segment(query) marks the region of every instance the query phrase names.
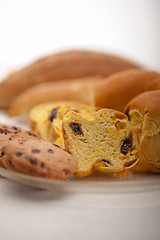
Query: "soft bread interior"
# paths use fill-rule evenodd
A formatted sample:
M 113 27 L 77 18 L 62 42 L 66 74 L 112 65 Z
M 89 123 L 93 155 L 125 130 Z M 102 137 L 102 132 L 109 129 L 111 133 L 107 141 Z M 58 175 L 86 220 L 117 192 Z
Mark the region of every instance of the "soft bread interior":
M 129 127 L 127 116 L 121 113 L 114 111 L 104 109 L 97 112 L 96 119 L 92 120 L 87 120 L 78 114 L 74 112 L 69 112 L 65 117 L 63 121 L 63 131 L 65 142 L 65 146 L 67 151 L 77 158 L 78 162 L 78 168 L 76 172 L 76 176 L 86 176 L 90 174 L 96 170 L 107 173 L 116 173 L 129 168 L 136 163 L 136 153 L 135 147 L 132 143 L 132 134 Z M 128 143 L 131 146 L 127 146 Z
M 93 119 L 96 111 L 95 107 L 94 107 L 77 102 L 69 101 L 66 101 L 62 102 L 55 102 L 44 104 L 39 105 L 35 107 L 31 110 L 29 115 L 30 121 L 30 126 L 33 131 L 40 137 L 44 140 L 47 140 L 52 142 L 58 145 L 63 148 L 64 148 L 64 141 L 62 133 L 62 121 L 66 113 L 70 111 L 74 111 L 80 113 L 84 118 L 89 119 Z

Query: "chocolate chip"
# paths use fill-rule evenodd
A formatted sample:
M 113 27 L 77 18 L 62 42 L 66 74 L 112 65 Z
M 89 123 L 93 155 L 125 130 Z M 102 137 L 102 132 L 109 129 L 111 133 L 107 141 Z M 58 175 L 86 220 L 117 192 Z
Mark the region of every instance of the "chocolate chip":
M 52 109 L 49 116 L 49 121 L 50 119 L 51 123 L 56 116 L 58 111 L 57 108 L 53 108 L 55 109 Z
M 11 128 L 14 130 L 18 130 L 18 128 L 14 126 Z
M 48 152 L 53 154 L 54 153 L 52 149 L 48 149 Z
M 45 164 L 43 163 L 40 164 L 41 168 L 44 168 Z
M 125 112 L 126 116 L 127 115 L 129 121 L 130 119 L 129 110 L 128 108 Z
M 5 135 L 6 135 L 11 132 L 7 130 L 4 131 Z
M 33 133 L 29 131 L 26 132 L 31 136 L 32 136 L 36 137 L 37 136 Z
M 16 155 L 18 157 L 22 156 L 23 154 L 23 152 L 17 152 Z
M 112 164 L 109 160 L 104 158 L 104 159 L 101 160 L 101 161 L 110 165 L 112 165 Z
M 32 153 L 40 153 L 40 150 L 36 149 L 34 149 L 33 148 Z
M 25 159 L 30 161 L 31 164 L 36 165 L 37 163 L 36 159 L 33 158 L 29 156 L 25 156 Z
M 125 163 L 124 165 L 125 167 L 129 167 L 134 164 L 137 160 L 137 159 L 130 161 Z
M 74 133 L 81 135 L 82 133 L 82 132 L 80 124 L 76 123 L 70 123 L 70 127 L 71 127 Z
M 5 155 L 5 151 L 3 149 L 1 152 L 1 157 Z
M 128 138 L 127 138 L 123 141 L 123 145 L 121 147 L 121 153 L 125 155 L 127 154 L 129 149 L 132 147 L 132 143 L 130 139 Z

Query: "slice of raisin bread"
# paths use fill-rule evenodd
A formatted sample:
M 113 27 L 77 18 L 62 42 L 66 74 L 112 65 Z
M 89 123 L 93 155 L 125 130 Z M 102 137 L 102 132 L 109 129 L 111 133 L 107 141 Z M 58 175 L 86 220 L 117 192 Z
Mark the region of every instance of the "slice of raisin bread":
M 116 173 L 130 168 L 136 164 L 137 160 L 137 152 L 134 145 L 132 143 L 132 133 L 129 126 L 128 120 L 126 115 L 120 112 L 113 110 L 105 109 L 97 111 L 95 120 L 89 120 L 85 119 L 79 114 L 75 112 L 71 112 L 67 113 L 63 121 L 62 126 L 65 143 L 65 147 L 67 151 L 71 153 L 78 161 L 78 168 L 75 174 L 80 177 L 89 175 L 96 170 L 106 173 Z
M 64 141 L 62 131 L 62 121 L 66 113 L 70 111 L 74 111 L 81 114 L 84 118 L 89 119 L 94 119 L 94 115 L 96 111 L 94 107 L 78 102 L 69 101 L 65 101 L 63 102 L 55 102 L 38 105 L 31 110 L 29 116 L 31 129 L 42 139 L 44 140 L 48 140 L 54 143 L 63 148 L 64 148 Z

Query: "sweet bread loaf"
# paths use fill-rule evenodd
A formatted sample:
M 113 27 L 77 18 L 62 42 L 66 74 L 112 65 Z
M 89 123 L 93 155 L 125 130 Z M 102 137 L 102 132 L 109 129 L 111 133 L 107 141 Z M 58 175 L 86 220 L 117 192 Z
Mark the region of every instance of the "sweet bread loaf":
M 97 111 L 95 120 L 89 120 L 85 119 L 77 113 L 72 111 L 72 112 L 67 113 L 63 121 L 62 126 L 66 150 L 74 156 L 78 161 L 78 166 L 77 170 L 75 174 L 80 177 L 89 175 L 93 172 L 97 170 L 106 173 L 116 173 L 132 167 L 136 164 L 137 160 L 137 152 L 134 145 L 132 141 L 132 133 L 129 126 L 128 120 L 126 115 L 120 112 L 113 110 L 105 109 Z
M 129 118 L 131 127 L 132 127 L 134 134 L 133 140 L 134 140 L 138 154 L 139 161 L 133 168 L 134 171 L 160 173 L 160 90 L 155 91 L 151 91 L 143 93 L 131 100 L 127 105 L 125 109 L 126 113 Z
M 107 107 L 121 111 L 123 110 L 125 106 L 132 98 L 141 93 L 147 91 L 160 89 L 160 74 L 156 72 L 135 69 L 133 70 L 128 70 L 113 74 L 106 78 L 101 78 L 101 79 L 97 77 L 93 78 L 80 79 L 75 81 L 63 81 L 55 83 L 45 83 L 37 85 L 25 91 L 16 98 L 12 103 L 8 112 L 10 116 L 14 116 L 26 113 L 35 105 L 41 103 L 45 102 L 58 101 L 70 100 L 75 101 L 80 101 L 84 103 L 97 106 L 103 108 Z
M 29 116 L 30 127 L 41 139 L 50 141 L 54 143 L 63 148 L 64 148 L 64 142 L 62 132 L 62 121 L 66 113 L 70 111 L 74 111 L 80 113 L 84 118 L 89 119 L 93 119 L 96 111 L 95 107 L 94 107 L 77 102 L 69 101 L 65 101 L 63 102 L 55 102 L 43 104 L 36 106 L 30 111 Z
M 21 69 L 12 73 L 5 78 L 0 84 L 0 108 L 8 108 L 15 97 L 22 92 L 30 87 L 40 83 L 49 82 L 53 82 L 65 79 L 70 79 L 81 78 L 89 76 L 94 76 L 98 75 L 103 76 L 107 76 L 113 73 L 132 68 L 139 68 L 136 64 L 119 57 L 103 53 L 91 51 L 78 50 L 68 51 L 53 55 L 44 57 Z

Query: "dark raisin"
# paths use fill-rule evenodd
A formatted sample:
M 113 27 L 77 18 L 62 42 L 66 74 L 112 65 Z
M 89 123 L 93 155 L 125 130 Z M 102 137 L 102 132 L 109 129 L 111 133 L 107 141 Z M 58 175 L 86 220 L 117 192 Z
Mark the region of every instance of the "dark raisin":
M 16 155 L 18 157 L 22 156 L 23 154 L 23 152 L 17 152 Z
M 70 127 L 71 127 L 74 133 L 79 134 L 80 134 L 81 136 L 82 132 L 80 124 L 76 123 L 70 123 Z
M 18 128 L 14 126 L 11 128 L 14 130 L 18 130 Z
M 112 165 L 112 164 L 109 160 L 104 158 L 104 159 L 101 160 L 101 161 L 110 165 Z
M 54 153 L 52 149 L 48 149 L 48 152 L 53 154 Z
M 74 112 L 79 113 L 77 110 L 73 110 Z
M 34 149 L 33 148 L 32 153 L 40 153 L 40 150 L 36 149 Z
M 36 137 L 37 136 L 33 133 L 29 131 L 26 132 L 31 136 L 32 136 Z
M 52 122 L 55 117 L 56 117 L 58 109 L 57 111 L 57 108 L 53 108 L 55 109 L 52 109 L 49 116 L 49 120 Z
M 29 156 L 25 156 L 25 159 L 30 161 L 31 164 L 36 165 L 37 163 L 36 159 L 33 158 Z
M 123 145 L 121 147 L 121 153 L 125 155 L 127 154 L 129 150 L 132 146 L 132 143 L 130 139 L 128 138 L 127 138 L 123 141 Z
M 124 165 L 125 167 L 129 167 L 134 164 L 137 160 L 137 159 L 130 161 L 125 163 Z
M 0 133 L 3 134 L 5 132 L 1 129 L 0 128 Z
M 57 147 L 60 148 L 60 146 L 56 144 L 53 145 Z
M 5 155 L 5 151 L 3 149 L 1 152 L 1 156 L 4 156 Z
M 40 164 L 41 168 L 44 168 L 45 164 L 43 163 Z
M 127 115 L 129 121 L 130 119 L 129 110 L 128 108 L 125 112 L 126 116 Z

